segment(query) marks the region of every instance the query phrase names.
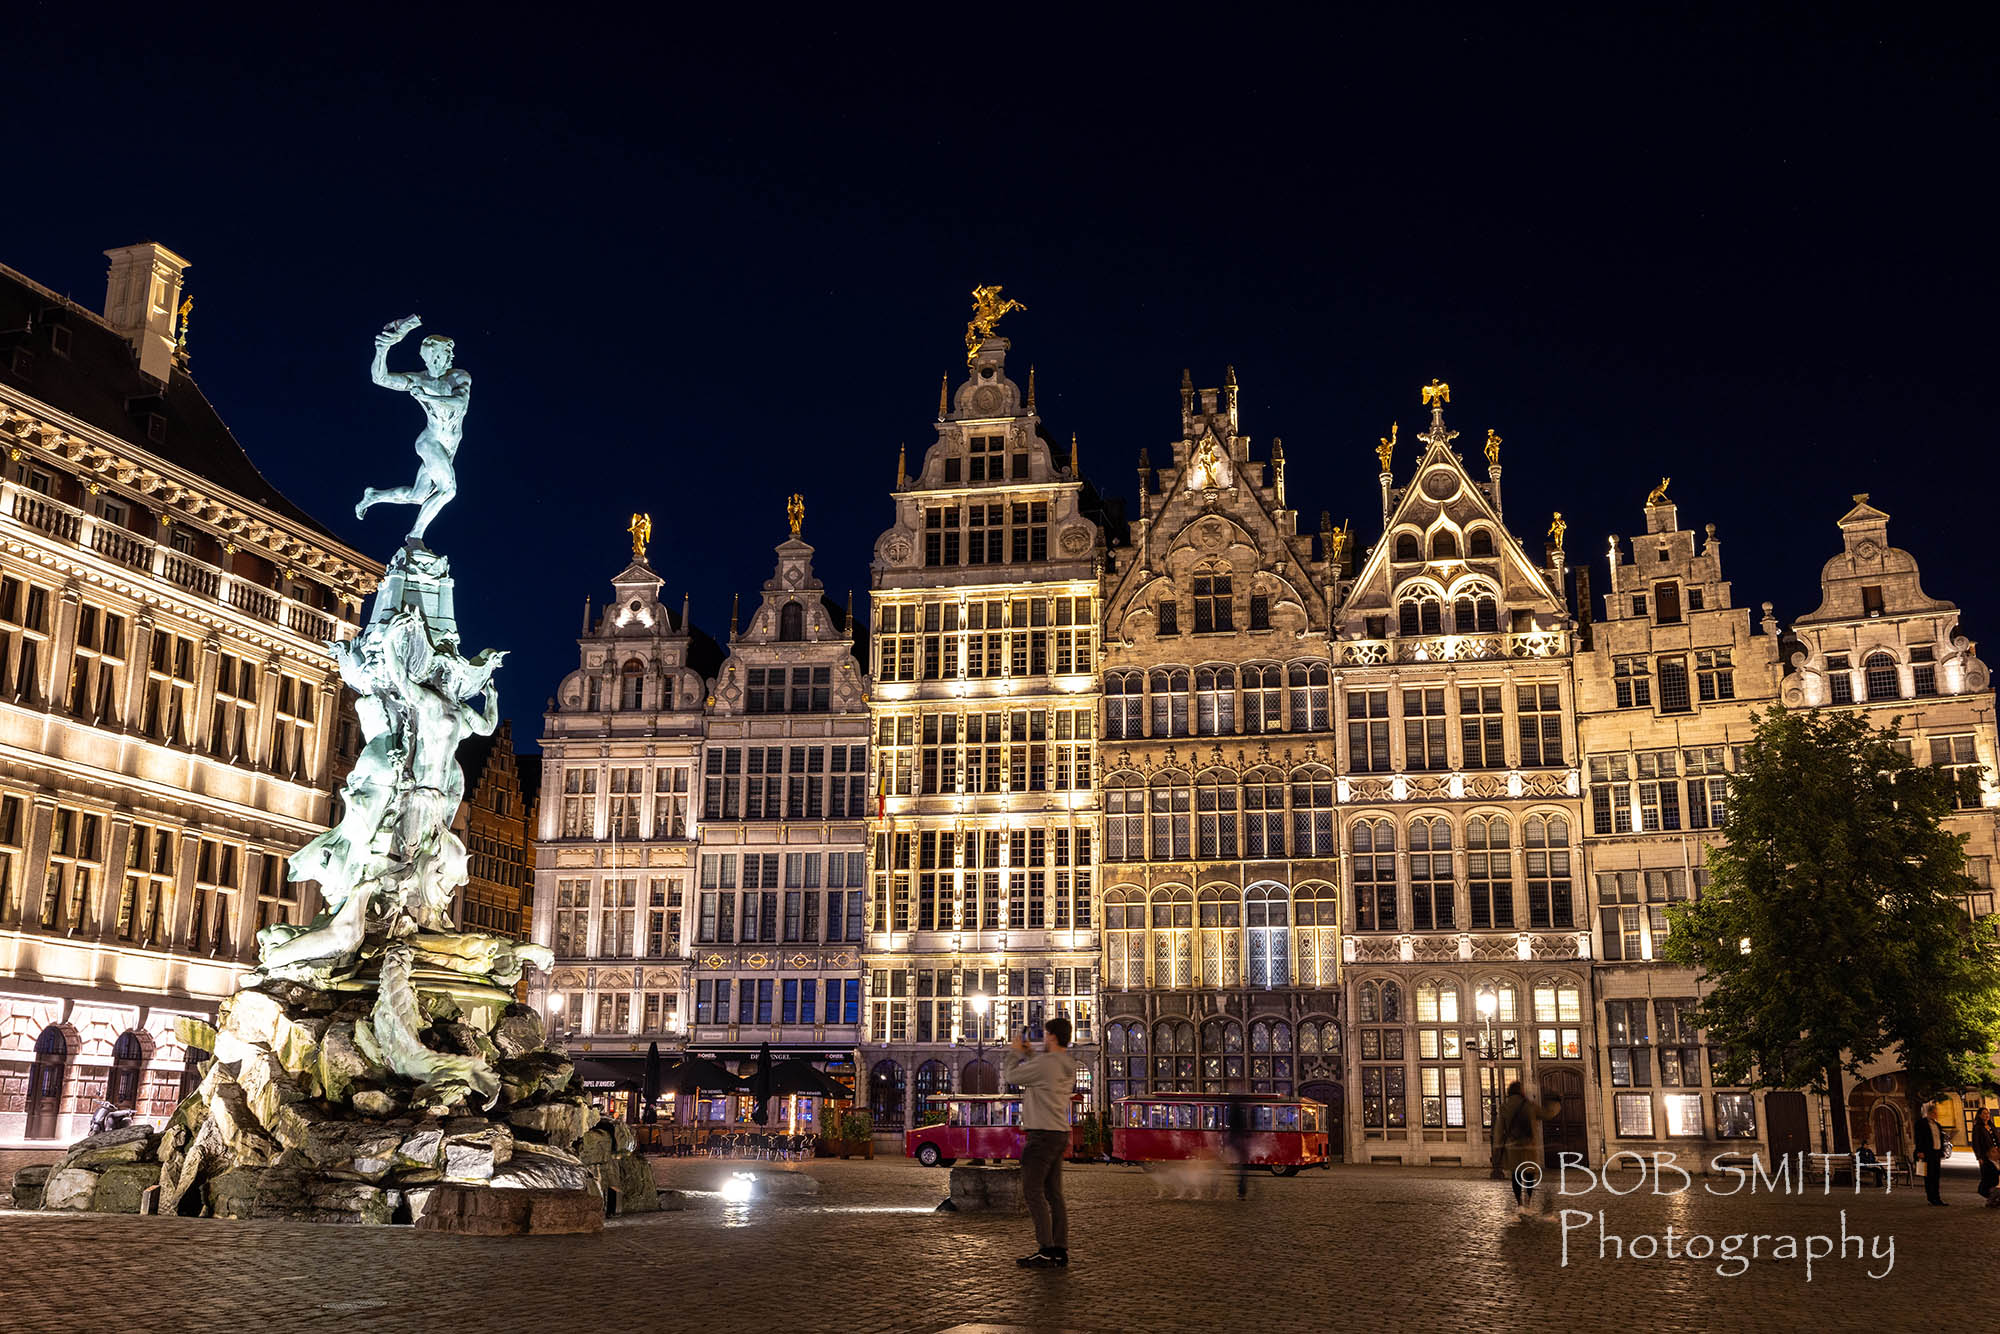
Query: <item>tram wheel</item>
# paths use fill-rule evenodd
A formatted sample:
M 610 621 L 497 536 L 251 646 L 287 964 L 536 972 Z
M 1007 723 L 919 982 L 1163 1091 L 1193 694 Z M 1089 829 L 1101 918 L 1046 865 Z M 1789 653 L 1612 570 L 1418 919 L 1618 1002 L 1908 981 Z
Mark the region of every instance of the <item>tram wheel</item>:
M 941 1153 L 935 1144 L 927 1142 L 920 1145 L 916 1156 L 920 1164 L 926 1167 L 938 1167 L 943 1160 Z

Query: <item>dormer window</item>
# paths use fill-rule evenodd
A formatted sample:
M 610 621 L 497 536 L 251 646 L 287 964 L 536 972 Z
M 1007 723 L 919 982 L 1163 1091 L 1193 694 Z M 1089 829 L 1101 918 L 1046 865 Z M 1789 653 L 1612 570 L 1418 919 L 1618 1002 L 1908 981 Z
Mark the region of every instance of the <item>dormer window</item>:
M 1681 617 L 1679 590 L 1678 585 L 1670 582 L 1662 582 L 1654 585 L 1653 594 L 1656 613 L 1656 623 L 1663 625 L 1680 623 Z
M 1233 610 L 1232 577 L 1227 573 L 1196 574 L 1193 581 L 1194 627 L 1196 634 L 1233 630 Z
M 621 670 L 619 688 L 619 709 L 627 711 L 635 711 L 643 707 L 644 665 L 637 659 L 626 660 Z
M 1492 534 L 1489 530 L 1482 528 L 1473 531 L 1468 538 L 1468 556 L 1476 558 L 1495 556 L 1495 548 Z
M 50 342 L 51 350 L 55 355 L 67 359 L 70 354 L 72 336 L 70 330 L 59 325 L 50 327 Z
M 1864 677 L 1868 701 L 1895 700 L 1901 695 L 1897 665 L 1894 657 L 1885 651 L 1878 651 L 1868 656 L 1864 662 Z
M 1455 560 L 1459 558 L 1460 551 L 1456 535 L 1447 530 L 1440 530 L 1432 535 L 1430 542 L 1430 560 L 1435 561 Z
M 961 460 L 956 457 L 947 457 L 943 463 L 943 480 L 946 485 L 955 485 L 959 483 L 961 478 Z
M 1695 587 L 1691 587 L 1686 590 L 1687 608 L 1691 612 L 1704 610 L 1705 600 L 1703 590 Z
M 1497 600 L 1491 589 L 1474 585 L 1461 592 L 1454 602 L 1454 632 L 1460 634 L 1497 632 Z
M 1422 558 L 1417 536 L 1405 532 L 1397 537 L 1394 552 L 1394 559 L 1398 561 L 1416 561 Z
M 779 640 L 786 642 L 802 641 L 804 637 L 803 624 L 803 608 L 795 601 L 786 604 L 781 611 L 779 621 Z
M 1004 441 L 1002 437 L 982 436 L 969 438 L 968 447 L 968 477 L 972 483 L 1003 480 L 1001 458 Z M 947 481 L 956 481 L 955 460 L 949 460 Z
M 1862 587 L 1862 595 L 1863 615 L 1870 617 L 1881 617 L 1884 613 L 1885 606 L 1882 586 L 1870 586 Z

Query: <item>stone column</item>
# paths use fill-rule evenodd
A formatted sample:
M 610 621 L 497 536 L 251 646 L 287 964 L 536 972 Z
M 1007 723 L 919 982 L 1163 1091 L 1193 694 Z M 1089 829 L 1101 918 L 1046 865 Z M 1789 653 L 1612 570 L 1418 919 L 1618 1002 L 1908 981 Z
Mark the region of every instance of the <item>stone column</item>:
M 194 831 L 182 830 L 179 834 L 180 844 L 177 855 L 171 907 L 172 917 L 170 928 L 161 944 L 168 949 L 182 949 L 195 954 L 195 943 L 190 939 L 195 891 L 195 878 L 200 850 L 200 838 Z
M 9 912 L 10 923 L 27 924 L 39 922 L 40 909 L 46 894 L 46 881 L 56 801 L 53 797 L 45 794 L 35 796 L 32 801 L 28 836 L 24 846 L 19 883 L 21 887 L 18 908 Z
M 127 668 L 120 713 L 125 731 L 136 732 L 143 728 L 144 701 L 150 681 L 149 669 L 155 625 L 151 615 L 141 610 L 133 619 L 126 661 Z
M 319 684 L 315 692 L 316 700 L 311 751 L 306 761 L 308 782 L 324 791 L 333 787 L 331 758 L 333 740 L 339 721 L 337 677 L 330 676 Z M 319 818 L 325 819 L 327 813 L 322 811 Z
M 133 824 L 132 816 L 125 811 L 112 814 L 105 853 L 104 869 L 105 891 L 99 915 L 97 934 L 100 939 L 113 940 L 118 938 L 117 922 L 124 889 Z M 139 907 L 135 901 L 134 912 L 136 916 Z
M 202 640 L 200 665 L 197 674 L 190 716 L 190 742 L 193 749 L 206 753 L 216 711 L 220 653 L 219 637 L 211 633 Z
M 55 710 L 67 712 L 68 706 L 68 683 L 74 656 L 79 609 L 81 598 L 80 587 L 73 578 L 61 588 L 56 597 L 55 622 L 47 642 L 47 659 L 43 666 L 40 684 L 42 700 Z
M 260 689 L 250 740 L 250 767 L 267 770 L 274 725 L 279 672 L 278 659 L 274 654 L 263 665 L 260 674 Z

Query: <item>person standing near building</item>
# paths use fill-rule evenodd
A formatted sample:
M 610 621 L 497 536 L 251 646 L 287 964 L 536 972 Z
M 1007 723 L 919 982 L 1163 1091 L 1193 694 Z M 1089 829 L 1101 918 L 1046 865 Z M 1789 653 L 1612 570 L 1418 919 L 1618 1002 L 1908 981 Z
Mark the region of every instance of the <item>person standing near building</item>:
M 1071 1096 L 1075 1086 L 1076 1063 L 1067 1050 L 1071 1033 L 1070 1020 L 1059 1015 L 1046 1020 L 1042 1051 L 1031 1054 L 1024 1031 L 1016 1034 L 1004 1061 L 1003 1082 L 1021 1088 L 1024 1141 L 1021 1164 L 1024 1197 L 1036 1228 L 1038 1250 L 1016 1261 L 1023 1268 L 1064 1267 L 1068 1265 L 1066 1205 L 1062 1193 L 1062 1168 L 1069 1149 Z
M 1500 1145 L 1500 1165 L 1508 1176 L 1519 1217 L 1525 1220 L 1533 1218 L 1532 1193 L 1539 1179 L 1538 1123 L 1553 1118 L 1561 1108 L 1561 1097 L 1552 1097 L 1542 1104 L 1525 1096 L 1521 1081 L 1510 1082 L 1496 1115 L 1494 1131 Z
M 1943 1129 L 1938 1120 L 1936 1103 L 1932 1101 L 1923 1104 L 1921 1117 L 1915 1128 L 1915 1147 L 1919 1173 L 1924 1177 L 1926 1197 L 1930 1205 L 1945 1205 L 1939 1194 L 1944 1145 Z
M 1991 1198 L 1995 1185 L 2000 1183 L 2000 1169 L 1994 1162 L 1996 1143 L 1991 1109 L 1982 1106 L 1978 1110 L 1970 1135 L 1970 1144 L 1980 1171 L 1978 1191 L 1981 1196 Z

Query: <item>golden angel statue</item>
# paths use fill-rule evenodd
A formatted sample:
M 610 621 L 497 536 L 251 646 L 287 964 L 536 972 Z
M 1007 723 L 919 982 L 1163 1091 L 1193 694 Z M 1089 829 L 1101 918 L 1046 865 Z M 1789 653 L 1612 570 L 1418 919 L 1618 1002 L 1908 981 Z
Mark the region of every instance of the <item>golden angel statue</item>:
M 635 561 L 643 561 L 646 556 L 646 545 L 650 540 L 653 530 L 653 525 L 649 514 L 633 513 L 627 530 L 632 540 L 632 554 Z
M 1647 507 L 1667 503 L 1667 490 L 1671 482 L 1671 477 L 1663 477 L 1657 486 L 1651 490 L 1646 500 Z
M 1552 548 L 1556 552 L 1560 554 L 1563 550 L 1566 531 L 1568 526 L 1560 511 L 1554 513 L 1548 533 Z
M 968 323 L 966 332 L 967 362 L 971 365 L 984 341 L 993 336 L 998 321 L 1010 311 L 1027 309 L 1024 304 L 1015 300 L 1001 298 L 1002 287 L 998 285 L 975 287 L 972 292 L 973 304 L 973 317 Z
M 787 516 L 792 537 L 797 539 L 801 532 L 805 510 L 803 495 L 795 492 L 789 499 L 787 505 Z
M 1447 404 L 1451 401 L 1449 385 L 1434 378 L 1428 386 L 1421 387 L 1422 405 L 1427 406 Z
M 1485 456 L 1490 468 L 1499 465 L 1500 445 L 1504 442 L 1494 429 L 1489 427 L 1484 447 Z
M 1393 423 L 1390 437 L 1378 438 L 1380 442 L 1376 451 L 1380 462 L 1381 471 L 1385 473 L 1392 471 L 1392 457 L 1397 441 L 1398 423 Z
M 193 306 L 192 296 L 186 296 L 178 309 L 177 316 L 176 353 L 184 357 L 187 350 L 187 332 L 189 319 Z

